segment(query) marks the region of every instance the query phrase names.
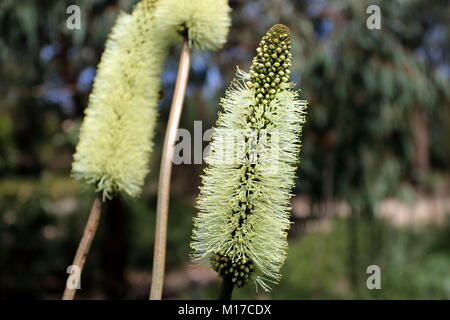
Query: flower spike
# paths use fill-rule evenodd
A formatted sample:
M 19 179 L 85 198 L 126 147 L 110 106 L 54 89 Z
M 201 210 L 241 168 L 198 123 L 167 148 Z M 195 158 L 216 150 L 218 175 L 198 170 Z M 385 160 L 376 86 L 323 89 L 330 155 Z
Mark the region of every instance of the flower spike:
M 110 35 L 100 62 L 84 120 L 81 127 L 80 135 L 72 167 L 72 175 L 77 179 L 95 185 L 97 190 L 103 194 L 103 198 L 111 198 L 117 193 L 123 192 L 136 198 L 141 192 L 145 177 L 147 173 L 157 115 L 156 107 L 159 95 L 161 74 L 165 60 L 168 43 L 164 35 L 156 32 L 154 15 L 156 0 L 144 0 L 137 4 L 131 15 L 123 13 L 119 15 Z
M 287 240 L 287 232 L 290 226 L 290 198 L 299 159 L 301 133 L 305 118 L 307 101 L 298 99 L 298 93 L 292 90 L 293 84 L 289 82 L 291 59 L 291 44 L 289 28 L 279 24 L 272 27 L 262 39 L 257 50 L 249 74 L 238 69 L 237 79 L 233 81 L 221 103 L 223 111 L 219 116 L 213 136 L 207 161 L 209 165 L 205 170 L 197 204 L 199 212 L 195 218 L 191 245 L 193 259 L 198 260 L 209 261 L 216 272 L 225 280 L 231 281 L 234 286 L 242 287 L 251 279 L 265 290 L 270 291 L 270 285 L 278 282 L 280 278 L 280 270 L 286 258 Z

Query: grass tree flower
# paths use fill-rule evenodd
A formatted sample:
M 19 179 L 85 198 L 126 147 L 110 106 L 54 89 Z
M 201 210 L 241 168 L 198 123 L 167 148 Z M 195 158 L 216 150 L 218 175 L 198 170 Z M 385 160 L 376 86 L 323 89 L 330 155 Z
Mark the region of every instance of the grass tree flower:
M 287 242 L 287 232 L 290 226 L 290 206 L 291 190 L 294 185 L 301 144 L 300 139 L 305 118 L 307 102 L 299 99 L 298 92 L 293 91 L 293 84 L 289 82 L 291 62 L 291 43 L 289 29 L 283 25 L 274 25 L 265 35 L 260 42 L 249 73 L 238 70 L 238 78 L 233 81 L 221 103 L 223 110 L 218 119 L 210 147 L 210 153 L 207 159 L 208 165 L 203 176 L 197 206 L 199 212 L 194 219 L 194 228 L 191 245 L 194 260 L 210 261 L 213 269 L 225 280 L 231 281 L 234 286 L 241 287 L 251 279 L 268 292 L 272 284 L 277 283 L 280 278 L 280 270 L 286 258 Z M 231 152 L 237 156 L 229 159 Z
M 131 14 L 121 13 L 118 18 L 110 34 L 98 68 L 89 102 L 81 128 L 80 135 L 72 167 L 72 175 L 76 178 L 96 186 L 97 190 L 103 194 L 103 198 L 111 198 L 116 192 L 123 192 L 134 197 L 140 195 L 147 172 L 157 114 L 156 106 L 158 101 L 162 71 L 167 51 L 167 38 L 160 31 L 156 32 L 154 13 L 157 0 L 141 0 Z
M 180 34 L 188 39 L 193 47 L 210 50 L 219 48 L 225 43 L 231 22 L 230 15 L 231 10 L 228 4 L 228 0 L 164 0 L 159 3 L 155 15 L 160 23 L 159 25 L 162 29 L 166 29 L 176 31 L 171 34 L 175 35 Z

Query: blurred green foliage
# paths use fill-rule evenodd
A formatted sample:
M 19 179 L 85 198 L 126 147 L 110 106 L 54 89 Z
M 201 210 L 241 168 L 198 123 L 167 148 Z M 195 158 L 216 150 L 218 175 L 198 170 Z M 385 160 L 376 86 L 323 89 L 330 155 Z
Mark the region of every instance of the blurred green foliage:
M 348 279 L 345 261 L 348 249 L 346 240 L 348 231 L 346 221 L 338 219 L 326 222 L 332 224 L 332 229 L 327 232 L 328 226 L 317 226 L 306 234 L 291 240 L 286 264 L 283 271 L 283 277 L 279 285 L 275 287 L 270 295 L 272 299 L 428 299 L 448 299 L 450 294 L 450 258 L 448 254 L 448 240 L 450 221 L 440 228 L 425 228 L 421 230 L 394 228 L 383 222 L 371 223 L 364 222 L 359 226 L 357 238 L 362 250 L 358 264 L 358 289 L 353 289 Z M 381 290 L 367 290 L 366 281 L 370 274 L 366 273 L 367 267 L 374 264 L 379 265 L 381 272 Z M 234 299 L 269 298 L 263 293 L 255 294 L 255 287 L 249 286 L 234 292 Z M 209 286 L 200 298 L 207 299 L 214 299 L 217 293 L 217 286 Z M 196 292 L 187 292 L 183 298 L 191 299 Z M 379 239 L 374 246 L 372 235 Z
M 285 278 L 274 291 L 272 297 L 277 299 L 295 297 L 302 299 L 422 299 L 448 299 L 450 292 L 450 259 L 445 237 L 448 237 L 449 225 L 440 229 L 413 230 L 409 229 L 398 230 L 382 222 L 372 223 L 363 222 L 359 225 L 357 237 L 361 253 L 358 260 L 358 288 L 353 291 L 348 281 L 346 266 L 339 262 L 345 259 L 348 248 L 346 242 L 347 225 L 341 220 L 336 220 L 331 232 L 312 232 L 291 246 L 285 272 Z M 366 286 L 366 279 L 371 275 L 366 273 L 367 267 L 374 264 L 379 265 L 381 272 L 381 290 L 368 290 Z M 374 246 L 374 238 L 378 239 Z

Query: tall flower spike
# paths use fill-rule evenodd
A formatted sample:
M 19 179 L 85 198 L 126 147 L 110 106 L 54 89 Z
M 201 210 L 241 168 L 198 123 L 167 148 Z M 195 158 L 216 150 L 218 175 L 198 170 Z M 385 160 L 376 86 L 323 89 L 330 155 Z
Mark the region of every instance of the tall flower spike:
M 119 15 L 106 44 L 106 48 L 102 56 L 89 100 L 89 105 L 85 112 L 85 118 L 82 124 L 78 143 L 72 167 L 72 174 L 75 178 L 95 185 L 98 191 L 103 193 L 103 198 L 111 198 L 116 192 L 124 192 L 131 196 L 138 196 L 142 189 L 148 166 L 157 114 L 156 108 L 160 87 L 161 74 L 167 50 L 167 38 L 159 30 L 156 34 L 154 11 L 157 0 L 143 0 L 136 6 L 131 15 L 123 13 Z
M 229 27 L 231 23 L 230 18 L 230 13 L 231 9 L 228 5 L 228 0 L 164 0 L 159 3 L 155 14 L 160 23 L 160 27 L 173 30 L 173 35 L 181 34 L 187 38 L 193 46 L 202 49 L 215 49 L 220 47 L 225 43 Z
M 287 234 L 290 224 L 290 204 L 291 190 L 294 184 L 300 146 L 301 133 L 305 118 L 307 101 L 298 99 L 298 93 L 292 90 L 293 84 L 289 82 L 291 59 L 291 46 L 289 29 L 283 25 L 274 25 L 266 34 L 260 43 L 249 74 L 238 70 L 238 79 L 233 81 L 221 103 L 223 111 L 219 116 L 210 147 L 210 154 L 207 159 L 208 165 L 202 178 L 202 184 L 197 205 L 199 212 L 195 219 L 191 246 L 194 260 L 209 261 L 216 272 L 239 288 L 252 279 L 266 291 L 270 291 L 270 285 L 278 282 L 280 278 L 280 269 L 286 258 Z

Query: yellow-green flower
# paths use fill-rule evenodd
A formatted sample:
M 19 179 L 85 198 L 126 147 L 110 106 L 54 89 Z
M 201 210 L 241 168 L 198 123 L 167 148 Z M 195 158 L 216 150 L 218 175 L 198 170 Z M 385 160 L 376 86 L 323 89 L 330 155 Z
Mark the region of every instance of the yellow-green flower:
M 291 59 L 291 45 L 289 29 L 282 25 L 274 25 L 261 40 L 249 74 L 238 70 L 238 79 L 234 80 L 221 103 L 223 111 L 219 116 L 210 147 L 210 154 L 207 160 L 209 165 L 205 170 L 197 206 L 200 211 L 194 220 L 193 240 L 191 244 L 194 259 L 210 261 L 214 270 L 222 277 L 230 280 L 239 288 L 252 279 L 266 291 L 270 290 L 270 284 L 278 282 L 280 278 L 280 269 L 286 258 L 287 234 L 290 224 L 290 198 L 299 159 L 301 133 L 305 118 L 307 101 L 297 99 L 299 93 L 292 91 L 293 84 L 289 82 Z M 229 157 L 231 153 L 236 157 Z
M 176 31 L 172 35 L 180 34 L 188 39 L 194 47 L 205 49 L 215 49 L 220 47 L 225 43 L 231 21 L 230 20 L 230 8 L 227 0 L 165 0 L 159 2 L 155 14 L 159 22 L 159 26 L 163 29 L 170 29 Z
M 76 178 L 96 186 L 98 192 L 102 192 L 104 197 L 111 198 L 116 192 L 123 192 L 134 197 L 140 195 L 147 172 L 157 114 L 156 108 L 160 87 L 161 75 L 167 51 L 168 39 L 161 30 L 157 30 L 154 16 L 156 0 L 143 0 L 136 6 L 131 15 L 123 13 L 120 14 L 110 34 L 98 68 L 89 102 L 81 128 L 80 135 L 72 167 L 72 175 Z

